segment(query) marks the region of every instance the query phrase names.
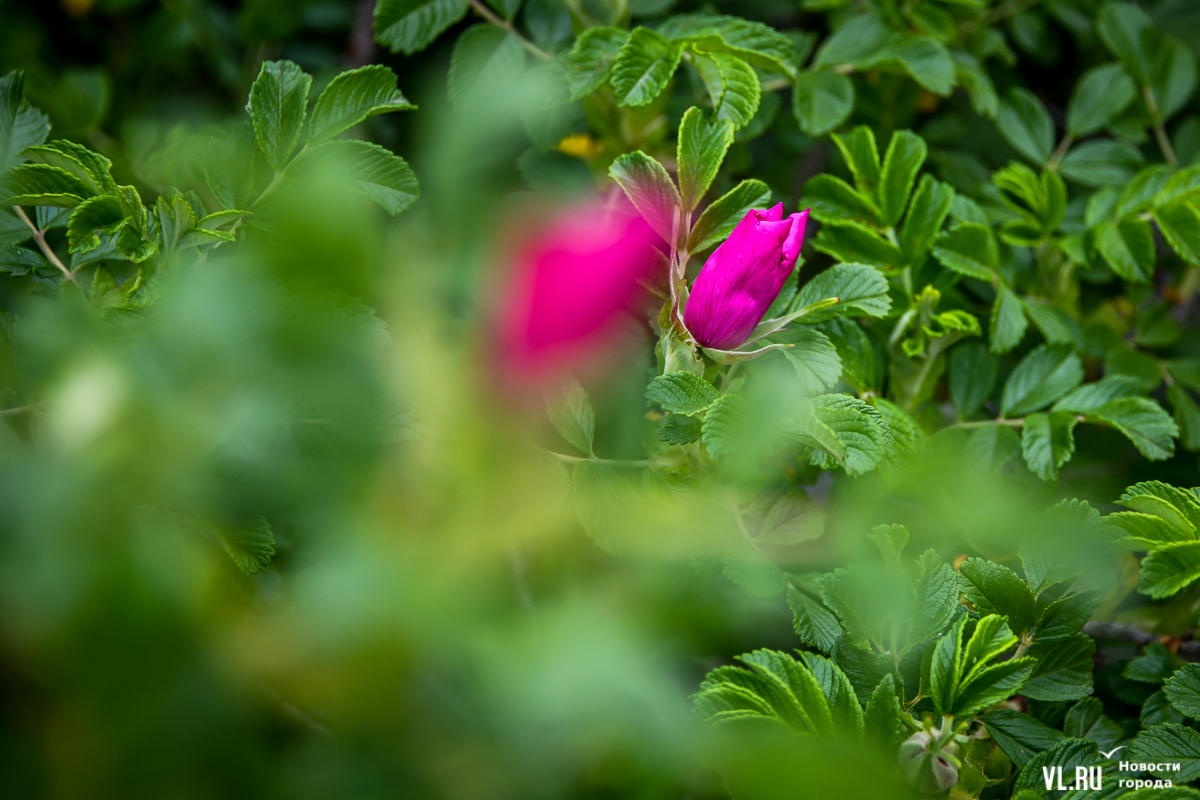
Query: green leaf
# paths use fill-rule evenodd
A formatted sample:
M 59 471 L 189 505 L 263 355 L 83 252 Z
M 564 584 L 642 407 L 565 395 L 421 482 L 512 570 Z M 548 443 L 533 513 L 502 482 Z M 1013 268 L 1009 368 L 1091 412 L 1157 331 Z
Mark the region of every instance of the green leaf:
M 1143 11 L 1130 3 L 1108 0 L 1100 8 L 1096 23 L 1096 30 L 1100 38 L 1108 48 L 1124 65 L 1134 80 L 1143 85 L 1148 84 L 1150 80 L 1155 33 L 1152 21 Z
M 247 208 L 256 197 L 256 145 L 252 126 L 247 121 L 234 127 L 225 135 L 214 140 L 204 164 L 205 182 L 222 207 L 236 209 Z
M 693 62 L 704 78 L 718 119 L 730 121 L 735 128 L 742 128 L 750 124 L 758 109 L 761 99 L 761 84 L 754 70 L 747 62 L 736 56 L 725 53 L 696 51 L 694 55 Z
M 800 72 L 796 78 L 793 91 L 793 111 L 801 129 L 807 136 L 818 137 L 829 132 L 846 120 L 854 106 L 854 91 L 853 84 L 848 76 L 835 71 L 818 69 Z
M 857 733 L 861 733 L 864 725 L 862 711 L 853 688 L 844 672 L 835 664 L 824 656 L 802 651 L 801 656 L 824 693 L 829 705 L 834 726 L 838 730 Z
M 1052 729 L 1032 716 L 1008 709 L 994 709 L 978 716 L 999 748 L 1011 757 L 1018 770 L 1035 754 L 1051 749 L 1064 739 L 1063 732 Z
M 841 152 L 855 179 L 856 185 L 865 196 L 872 197 L 878 184 L 881 170 L 880 160 L 873 132 L 868 126 L 861 125 L 846 134 L 833 134 L 831 137 Z M 813 181 L 810 180 L 805 189 L 806 195 Z
M 555 388 L 547 390 L 545 397 L 548 417 L 556 431 L 568 442 L 582 452 L 590 456 L 594 455 L 593 445 L 595 422 L 595 415 L 589 396 L 579 383 L 572 376 L 559 380 Z
M 1195 541 L 1195 534 L 1176 527 L 1160 517 L 1149 514 L 1130 512 L 1118 512 L 1104 517 L 1105 524 L 1116 529 L 1121 537 L 1120 541 L 1140 550 L 1152 550 L 1161 545 L 1177 542 Z
M 772 190 L 764 183 L 756 179 L 743 180 L 727 193 L 709 205 L 694 223 L 688 238 L 688 248 L 691 253 L 700 252 L 725 240 L 736 226 L 750 210 L 767 208 L 770 204 Z
M 1179 712 L 1192 719 L 1200 719 L 1200 664 L 1193 663 L 1184 666 L 1165 682 L 1163 690 L 1172 704 Z
M 795 39 L 762 23 L 731 16 L 696 13 L 671 16 L 659 26 L 659 32 L 671 40 L 689 43 L 706 51 L 733 55 L 766 72 L 793 77 L 799 61 Z
M 305 121 L 307 99 L 312 79 L 297 65 L 290 60 L 263 62 L 259 74 L 251 88 L 247 109 L 250 115 L 259 149 L 270 166 L 278 173 L 286 167 L 298 145 Z
M 709 409 L 720 396 L 716 389 L 701 377 L 690 372 L 678 371 L 655 377 L 648 385 L 645 395 L 648 404 L 655 404 L 672 413 L 687 415 L 694 415 Z
M 843 223 L 838 226 L 827 226 L 821 229 L 813 243 L 815 249 L 833 256 L 838 262 L 859 262 L 876 266 L 882 269 L 898 269 L 905 260 L 899 249 L 871 228 L 855 223 Z
M 1054 701 L 1078 700 L 1091 694 L 1093 689 L 1093 681 L 1095 642 L 1085 634 L 1076 634 L 1075 636 L 1044 641 L 1035 641 L 1025 653 L 1037 664 L 1034 671 L 1021 690 L 1023 695 L 1037 700 Z
M 957 622 L 931 644 L 926 652 L 931 654 L 928 661 L 928 674 L 922 682 L 928 684 L 928 694 L 938 712 L 944 715 L 951 714 L 954 706 L 955 698 L 961 676 L 961 660 L 959 655 L 962 648 L 962 638 L 966 617 L 961 615 Z
M 113 195 L 117 194 L 117 186 L 110 173 L 111 161 L 107 158 L 94 152 L 83 146 L 67 140 L 57 140 L 47 144 L 29 148 L 21 154 L 31 162 L 46 164 L 63 169 L 82 181 L 88 188 L 90 194 L 100 194 Z
M 1118 222 L 1104 221 L 1095 229 L 1095 243 L 1098 251 L 1105 261 L 1118 276 L 1133 282 L 1146 283 L 1152 276 L 1156 261 L 1153 230 L 1149 222 L 1135 218 L 1127 218 Z
M 1087 71 L 1075 85 L 1068 103 L 1066 115 L 1066 130 L 1073 137 L 1078 139 L 1099 131 L 1108 125 L 1135 100 L 1137 92 L 1135 84 L 1119 63 L 1110 63 L 1097 66 Z
M 972 557 L 964 561 L 959 570 L 960 587 L 962 592 L 980 614 L 999 614 L 1007 617 L 1013 630 L 1020 632 L 1032 627 L 1035 617 L 1035 599 L 1027 584 L 1011 570 L 1004 566 L 981 558 Z
M 1140 569 L 1138 591 L 1155 599 L 1159 599 L 1171 596 L 1200 578 L 1200 542 L 1195 541 L 1162 544 L 1143 557 Z
M 221 527 L 217 529 L 219 538 L 223 547 L 240 570 L 246 575 L 250 575 L 267 570 L 270 560 L 275 554 L 275 539 L 270 525 L 263 517 L 257 517 L 250 525 L 237 527 Z
M 94 234 L 98 231 L 105 234 L 114 234 L 126 219 L 119 199 L 111 196 L 102 196 L 88 199 L 78 206 L 71 214 L 67 232 L 71 252 L 87 252 L 93 250 L 100 245 L 100 239 Z
M 946 628 L 950 623 L 958 606 L 959 588 L 954 570 L 931 548 L 923 553 L 920 560 L 921 572 L 915 584 L 916 602 L 908 631 L 906 647 L 910 648 Z
M 721 458 L 735 452 L 738 429 L 744 406 L 741 396 L 726 393 L 717 398 L 710 407 L 703 422 L 701 439 L 711 458 Z
M 945 267 L 968 277 L 989 282 L 993 280 L 999 261 L 998 245 L 990 227 L 973 224 L 961 224 L 940 234 L 932 251 L 936 259 Z
M 815 312 L 802 318 L 805 323 L 814 324 L 840 315 L 882 317 L 887 315 L 891 307 L 887 279 L 876 269 L 868 265 L 849 263 L 835 265 L 815 276 L 802 286 L 791 308 L 798 310 L 833 297 L 838 298 L 838 304 Z
M 1174 454 L 1174 439 L 1179 435 L 1179 430 L 1171 416 L 1153 399 L 1142 397 L 1125 397 L 1110 402 L 1087 414 L 1087 421 L 1112 426 L 1127 437 L 1144 457 L 1150 460 L 1165 460 Z
M 1072 319 L 1060 310 L 1037 298 L 1027 297 L 1023 303 L 1025 311 L 1028 317 L 1042 334 L 1048 344 L 1074 344 L 1077 339 L 1082 340 L 1082 333 Z
M 990 425 L 975 430 L 968 439 L 964 452 L 967 459 L 989 470 L 998 470 L 1021 454 L 1021 438 L 1012 428 L 1002 425 Z
M 1189 47 L 1174 36 L 1163 36 L 1157 45 L 1150 82 L 1150 86 L 1156 101 L 1156 105 L 1162 117 L 1167 120 L 1187 104 L 1195 90 L 1197 83 L 1197 67 L 1195 55 Z
M 962 51 L 952 53 L 956 63 L 957 79 L 969 96 L 973 110 L 982 117 L 995 119 L 999 110 L 1000 100 L 991 77 L 975 57 Z
M 793 588 L 789 588 L 787 592 L 788 603 L 794 615 L 794 630 L 798 637 L 806 644 L 827 653 L 831 652 L 844 631 L 835 614 L 818 600 Z
M 1013 787 L 1014 795 L 1013 800 L 1029 800 L 1025 795 L 1041 798 L 1045 790 L 1044 776 L 1050 774 L 1057 774 L 1056 769 L 1061 767 L 1065 781 L 1074 779 L 1076 768 L 1100 765 L 1103 760 L 1097 751 L 1097 746 L 1094 742 L 1076 739 L 1064 739 L 1051 749 L 1037 754 L 1028 760 L 1022 768 Z M 1032 790 L 1025 793 L 1021 790 Z
M 1062 345 L 1040 345 L 1024 357 L 1008 378 L 1001 397 L 1001 410 L 1005 417 L 1017 417 L 1045 407 L 1079 385 L 1084 377 L 1082 362 L 1072 348 Z
M 713 181 L 733 140 L 733 125 L 727 120 L 716 119 L 706 120 L 701 109 L 693 106 L 685 113 L 680 125 L 677 149 L 679 188 L 684 212 L 690 213 L 695 209 Z
M 908 264 L 918 265 L 938 235 L 952 205 L 955 193 L 949 185 L 940 182 L 929 175 L 924 175 L 921 180 L 913 197 L 911 205 L 898 235 L 900 247 Z
M 1183 664 L 1182 660 L 1173 654 L 1160 642 L 1152 642 L 1144 648 L 1142 655 L 1132 659 L 1127 663 L 1121 677 L 1138 682 L 1161 684 L 1173 675 L 1176 669 Z
M 897 694 L 893 675 L 889 673 L 884 676 L 872 693 L 864 711 L 864 730 L 868 740 L 887 748 L 894 747 L 902 738 L 906 730 L 903 724 L 903 714 Z
M 1139 394 L 1141 390 L 1138 380 L 1130 376 L 1115 374 L 1106 376 L 1099 381 L 1079 386 L 1054 403 L 1053 411 L 1063 410 L 1086 414 L 1116 399 Z
M 619 543 L 624 524 L 620 512 L 627 500 L 622 488 L 620 475 L 611 466 L 588 460 L 577 463 L 572 470 L 573 496 L 576 513 L 589 538 L 602 550 L 611 555 L 618 553 L 620 549 Z
M 1184 716 L 1172 707 L 1164 691 L 1159 691 L 1153 694 L 1143 705 L 1139 718 L 1139 722 L 1142 728 L 1146 729 L 1164 723 L 1184 723 Z M 1124 734 L 1117 726 L 1121 737 Z
M 927 147 L 923 139 L 910 131 L 902 130 L 893 133 L 882 167 L 877 195 L 882 224 L 889 226 L 896 225 L 903 213 L 919 170 L 927 157 Z
M 951 349 L 948 358 L 949 375 L 948 380 L 952 403 L 961 419 L 968 419 L 980 410 L 993 393 L 999 375 L 999 360 L 989 354 L 985 345 L 978 341 L 967 341 Z
M 1087 739 L 1096 743 L 1104 751 L 1108 751 L 1121 740 L 1125 738 L 1124 730 L 1109 718 L 1103 714 L 1103 703 L 1098 697 L 1088 697 L 1077 702 L 1067 711 L 1063 725 L 1063 731 L 1068 738 Z
M 390 48 L 393 53 L 402 51 L 406 56 L 423 50 L 441 34 L 464 17 L 469 7 L 469 0 L 378 0 L 375 8 L 373 24 L 376 41 Z
M 957 72 L 955 61 L 948 48 L 932 36 L 902 35 L 893 38 L 891 42 L 864 63 L 865 67 L 894 63 L 902 67 L 917 83 L 930 92 L 944 97 L 949 96 L 955 85 Z
M 663 91 L 675 72 L 682 55 L 683 47 L 680 43 L 670 41 L 648 28 L 640 27 L 634 29 L 620 50 L 611 70 L 611 81 L 619 106 L 643 106 L 649 104 Z
M 337 165 L 337 174 L 353 183 L 359 194 L 375 202 L 390 214 L 396 215 L 410 207 L 421 196 L 416 176 L 405 160 L 378 145 L 358 140 L 334 140 L 309 148 L 302 156 L 306 166 L 314 161 L 324 159 Z
M 49 133 L 50 127 L 48 116 L 30 105 L 24 96 L 24 72 L 13 71 L 0 78 L 0 174 L 22 162 L 21 152 L 27 148 L 41 144 Z
M 792 348 L 781 351 L 797 372 L 800 390 L 805 394 L 814 395 L 831 388 L 838 382 L 842 372 L 842 365 L 836 349 L 826 335 L 808 326 L 795 327 L 771 338 L 775 341 L 794 344 Z
M 1129 747 L 1128 756 L 1133 760 L 1145 763 L 1168 763 L 1180 765 L 1180 771 L 1153 771 L 1162 778 L 1170 778 L 1175 785 L 1188 782 L 1200 777 L 1200 734 L 1193 729 L 1180 724 L 1167 723 L 1140 732 Z
M 657 432 L 659 440 L 674 445 L 680 445 L 699 441 L 702 434 L 702 420 L 696 417 L 667 413 L 660 422 Z
M 663 166 L 656 160 L 639 150 L 618 157 L 609 168 L 609 175 L 616 181 L 639 212 L 662 238 L 669 243 L 672 237 L 675 216 L 682 201 L 674 182 Z
M 585 29 L 579 36 L 563 60 L 565 75 L 570 91 L 570 100 L 575 101 L 580 100 L 603 86 L 608 80 L 612 66 L 629 35 L 626 31 L 613 27 L 595 27 Z
M 840 461 L 850 475 L 862 474 L 878 467 L 883 461 L 890 447 L 890 434 L 878 412 L 863 401 L 844 395 L 822 395 L 810 400 L 816 420 L 833 433 L 845 454 L 843 458 L 834 453 L 830 453 Z
M 1179 201 L 1160 206 L 1151 212 L 1165 240 L 1182 259 L 1190 264 L 1200 264 L 1200 212 L 1192 202 Z
M 526 64 L 526 55 L 517 36 L 491 24 L 481 23 L 466 30 L 455 42 L 447 77 L 449 98 L 453 104 L 461 106 L 466 103 L 472 95 L 486 95 L 503 88 L 507 84 L 517 79 Z
M 1073 638 L 1079 633 L 1090 618 L 1099 599 L 1094 592 L 1075 592 L 1064 596 L 1046 606 L 1036 628 L 1035 639 L 1044 643 L 1052 641 Z M 1029 557 L 1028 552 L 1028 542 L 1022 547 L 1022 559 L 1035 591 L 1039 591 L 1054 584 L 1073 579 L 1078 573 L 1078 569 L 1063 568 L 1061 564 L 1048 567 L 1043 557 Z M 1055 574 L 1055 566 L 1060 570 Z
M 1037 165 L 1042 166 L 1050 159 L 1054 146 L 1054 126 L 1049 114 L 1039 99 L 1025 88 L 1015 88 L 1002 103 L 997 118 L 997 125 L 1004 138 L 1022 155 Z
M 1173 409 L 1175 421 L 1179 430 L 1180 443 L 1187 449 L 1192 451 L 1200 450 L 1200 408 L 1185 389 L 1175 383 L 1167 387 L 1167 399 Z
M 822 44 L 818 50 L 813 62 L 814 68 L 844 64 L 855 64 L 871 57 L 883 48 L 894 34 L 875 14 L 862 13 L 850 18 L 838 27 Z
M 874 397 L 869 398 L 870 404 L 876 408 L 892 433 L 893 441 L 893 455 L 899 457 L 908 457 L 918 454 L 925 441 L 925 433 L 915 419 L 894 403 L 884 398 Z
M 377 114 L 416 109 L 398 90 L 396 75 L 390 68 L 376 64 L 341 73 L 332 80 L 321 93 L 314 106 L 309 126 L 309 141 L 315 144 L 331 138 Z
M 92 195 L 91 190 L 81 179 L 61 168 L 39 163 L 23 163 L 8 170 L 0 183 L 0 196 L 5 197 L 1 205 L 35 205 L 73 208 Z
M 821 174 L 813 177 L 804 184 L 801 205 L 808 205 L 813 217 L 825 224 L 837 225 L 852 222 L 863 224 L 873 224 L 878 214 L 872 201 L 865 197 L 840 178 L 827 174 Z
M 751 544 L 743 541 L 735 550 L 726 553 L 722 561 L 722 571 L 731 581 L 748 594 L 755 597 L 773 597 L 786 589 L 787 583 L 786 578 L 776 564 Z
M 1087 187 L 1120 186 L 1127 185 L 1144 163 L 1144 157 L 1139 149 L 1126 142 L 1110 140 L 1092 140 L 1075 146 L 1058 165 L 1062 176 Z
M 758 532 L 757 541 L 764 544 L 785 545 L 790 546 L 821 537 L 824 533 L 826 514 L 807 493 L 798 490 L 789 492 L 781 496 L 771 505 L 763 519 L 762 526 Z
M 1143 481 L 1128 487 L 1116 503 L 1136 511 L 1155 515 L 1162 518 L 1181 531 L 1185 532 L 1189 538 L 1195 538 L 1200 530 L 1200 499 L 1193 493 L 1159 481 Z
M 1058 476 L 1058 469 L 1070 459 L 1074 452 L 1073 430 L 1079 419 L 1073 413 L 1058 411 L 1049 414 L 1035 413 L 1026 416 L 1022 434 L 1022 452 L 1029 469 L 1045 481 L 1055 480 Z

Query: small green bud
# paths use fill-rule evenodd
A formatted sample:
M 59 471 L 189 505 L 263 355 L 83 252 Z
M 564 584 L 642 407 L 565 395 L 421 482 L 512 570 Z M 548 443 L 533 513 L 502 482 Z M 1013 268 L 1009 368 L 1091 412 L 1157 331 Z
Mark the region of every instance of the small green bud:
M 901 770 L 909 785 L 924 793 L 933 794 L 946 791 L 955 785 L 958 778 L 957 759 L 954 754 L 955 747 L 952 742 L 939 749 L 937 745 L 937 736 L 925 731 L 914 734 L 900 746 L 898 759 Z

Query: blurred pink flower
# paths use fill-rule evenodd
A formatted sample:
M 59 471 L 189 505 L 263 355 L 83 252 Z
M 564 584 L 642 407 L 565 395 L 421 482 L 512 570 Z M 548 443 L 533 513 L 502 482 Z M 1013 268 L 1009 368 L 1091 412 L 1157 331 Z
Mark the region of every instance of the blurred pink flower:
M 798 258 L 803 240 L 808 210 L 782 219 L 783 207 L 782 202 L 769 210 L 751 210 L 735 228 L 729 238 L 713 252 L 694 281 L 684 312 L 685 325 L 700 345 L 715 349 L 730 350 L 744 342 L 780 293 Z
M 654 245 L 659 239 L 643 219 L 622 209 L 616 211 L 594 204 L 567 210 L 525 238 L 515 251 L 514 281 L 500 314 L 500 360 L 506 375 L 521 382 L 535 381 L 569 370 L 603 350 L 621 330 L 624 312 L 632 310 L 644 293 L 639 281 L 652 281 L 656 265 L 663 262 Z

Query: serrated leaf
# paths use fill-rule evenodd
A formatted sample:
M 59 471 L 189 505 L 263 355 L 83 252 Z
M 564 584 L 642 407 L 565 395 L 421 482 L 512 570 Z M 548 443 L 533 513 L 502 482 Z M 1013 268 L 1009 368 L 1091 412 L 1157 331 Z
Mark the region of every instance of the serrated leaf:
M 24 163 L 7 170 L 0 185 L 0 196 L 4 196 L 3 205 L 35 205 L 74 208 L 93 194 L 83 181 L 61 168 L 39 163 Z
M 668 412 L 687 415 L 694 415 L 709 409 L 716 401 L 720 395 L 715 388 L 701 377 L 692 373 L 680 371 L 655 377 L 648 386 L 645 395 L 648 403 L 658 405 Z
M 1200 542 L 1191 541 L 1163 544 L 1154 549 L 1143 558 L 1139 575 L 1138 591 L 1155 599 L 1159 599 L 1173 595 L 1200 578 Z
M 680 445 L 700 441 L 702 430 L 702 420 L 696 417 L 686 416 L 676 414 L 666 414 L 660 422 L 657 432 L 659 440 L 674 445 Z
M 948 378 L 951 400 L 960 418 L 966 419 L 978 412 L 992 395 L 997 382 L 999 371 L 999 360 L 990 354 L 984 344 L 978 341 L 967 341 L 951 349 L 948 358 Z
M 1017 88 L 1002 103 L 997 118 L 997 125 L 1004 138 L 1022 155 L 1038 166 L 1044 165 L 1049 159 L 1054 148 L 1054 126 L 1049 114 L 1040 100 L 1027 89 Z
M 831 137 L 841 152 L 855 179 L 856 186 L 867 197 L 873 197 L 879 181 L 881 168 L 880 159 L 872 130 L 863 124 L 844 134 L 833 134 Z
M 321 93 L 313 107 L 309 128 L 309 142 L 316 143 L 327 140 L 375 115 L 417 108 L 398 91 L 396 75 L 389 67 L 375 64 L 344 72 L 335 77 Z
M 749 125 L 757 112 L 761 101 L 761 86 L 759 78 L 752 67 L 739 57 L 725 53 L 696 51 L 693 58 L 693 62 L 704 79 L 710 95 L 717 119 L 729 121 L 734 127 L 739 129 Z
M 1051 728 L 1032 716 L 1008 709 L 993 709 L 979 716 L 979 718 L 999 747 L 1011 758 L 1019 770 L 1034 754 L 1051 749 L 1064 739 L 1063 733 Z
M 303 159 L 303 168 L 321 159 L 337 166 L 336 174 L 352 182 L 358 193 L 380 205 L 388 214 L 396 215 L 410 207 L 421 196 L 416 176 L 405 160 L 379 145 L 363 141 L 346 139 L 330 141 L 307 149 L 298 161 Z
M 798 637 L 806 644 L 827 653 L 831 652 L 844 631 L 835 614 L 818 600 L 793 588 L 789 588 L 787 593 L 788 603 L 794 615 L 794 629 Z
M 813 217 L 825 224 L 836 225 L 852 222 L 867 225 L 873 224 L 878 213 L 870 199 L 838 177 L 826 173 L 812 177 L 804 186 L 801 205 L 808 205 Z
M 611 68 L 629 35 L 626 31 L 613 27 L 594 27 L 583 30 L 570 50 L 563 59 L 563 63 L 572 101 L 577 101 L 597 90 L 607 82 Z
M 1087 421 L 1112 426 L 1127 437 L 1144 457 L 1150 460 L 1165 460 L 1174 454 L 1174 440 L 1180 432 L 1173 418 L 1154 400 L 1144 397 L 1124 397 L 1110 402 L 1086 414 Z
M 924 175 L 920 181 L 898 236 L 900 247 L 908 264 L 918 265 L 925 254 L 936 239 L 946 218 L 949 214 L 955 194 L 953 189 L 948 185 L 940 182 L 929 175 Z
M 1168 723 L 1141 731 L 1129 746 L 1128 757 L 1144 763 L 1180 764 L 1180 771 L 1166 770 L 1161 771 L 1151 770 L 1158 776 L 1171 779 L 1176 784 L 1188 782 L 1200 777 L 1200 732 L 1180 724 Z
M 817 654 L 802 652 L 801 656 L 822 690 L 828 702 L 834 727 L 838 730 L 853 733 L 861 733 L 863 729 L 863 721 L 862 710 L 850 681 L 842 670 L 830 660 Z
M 589 396 L 579 383 L 573 378 L 567 377 L 558 381 L 557 385 L 546 393 L 547 414 L 556 431 L 568 442 L 587 455 L 594 455 L 593 445 L 595 422 L 595 415 Z
M 1025 696 L 1038 700 L 1053 701 L 1077 700 L 1092 694 L 1095 642 L 1083 633 L 1071 637 L 1042 641 L 1035 640 L 1026 653 L 1036 664 L 1034 671 L 1021 690 Z
M 475 93 L 489 93 L 500 89 L 517 78 L 525 65 L 526 55 L 517 36 L 495 26 L 483 23 L 471 27 L 460 36 L 455 43 L 447 78 L 448 93 L 452 103 L 461 106 Z
M 891 309 L 887 280 L 879 270 L 866 264 L 845 263 L 834 266 L 816 275 L 801 287 L 791 307 L 797 310 L 811 306 L 830 298 L 838 298 L 837 304 L 814 312 L 802 318 L 806 324 L 814 324 L 838 316 L 861 316 L 884 317 Z
M 30 105 L 24 96 L 24 72 L 13 71 L 0 78 L 0 174 L 22 162 L 21 152 L 27 148 L 41 144 L 49 133 L 50 127 L 47 115 Z
M 881 170 L 877 198 L 882 224 L 889 226 L 897 225 L 904 211 L 918 172 L 927 157 L 927 146 L 924 139 L 910 131 L 902 130 L 893 133 Z
M 639 27 L 634 29 L 620 50 L 611 70 L 611 82 L 619 105 L 636 107 L 647 105 L 661 93 L 674 74 L 684 50 L 681 44 L 669 41 L 661 35 L 647 28 Z
M 695 106 L 685 113 L 680 125 L 677 152 L 679 190 L 684 211 L 689 213 L 694 210 L 714 180 L 729 147 L 733 141 L 733 125 L 727 120 L 720 119 L 706 120 L 703 111 Z
M 1200 212 L 1192 203 L 1181 201 L 1160 206 L 1151 212 L 1154 219 L 1168 244 L 1182 259 L 1190 264 L 1200 264 Z
M 795 369 L 799 382 L 800 391 L 808 395 L 814 395 L 833 387 L 841 377 L 842 365 L 836 349 L 830 340 L 823 333 L 806 326 L 800 326 L 774 336 L 772 340 L 792 344 L 792 348 L 781 351 Z
M 635 207 L 665 241 L 671 241 L 676 210 L 681 204 L 680 194 L 669 174 L 658 161 L 638 150 L 618 157 L 609 168 L 609 174 L 620 186 Z
M 671 40 L 690 43 L 707 51 L 731 54 L 766 72 L 792 77 L 795 73 L 798 60 L 797 44 L 793 38 L 762 23 L 728 15 L 715 15 L 700 13 L 674 15 L 659 26 L 659 32 Z
M 1118 221 L 1103 221 L 1095 228 L 1095 243 L 1098 251 L 1105 261 L 1117 275 L 1129 281 L 1143 283 L 1148 282 L 1152 275 L 1156 261 L 1153 230 L 1148 222 L 1133 217 Z
M 1170 678 L 1165 682 L 1163 690 L 1173 706 L 1181 713 L 1192 719 L 1200 719 L 1200 664 L 1187 664 L 1180 669 Z
M 1007 417 L 1016 417 L 1045 407 L 1078 386 L 1083 378 L 1083 366 L 1077 354 L 1069 347 L 1061 345 L 1040 345 L 1025 356 L 1013 371 L 1006 382 L 1001 399 L 1001 411 Z
M 88 252 L 99 246 L 101 240 L 94 234 L 98 231 L 105 234 L 113 234 L 125 220 L 123 210 L 118 199 L 111 196 L 91 197 L 81 204 L 72 212 L 68 226 L 68 239 L 71 252 Z
M 887 748 L 891 748 L 899 742 L 905 731 L 902 716 L 903 715 L 892 674 L 886 674 L 873 692 L 864 710 L 864 730 L 868 740 Z
M 994 279 L 994 275 L 999 263 L 999 252 L 995 238 L 990 228 L 982 225 L 968 224 L 961 224 L 938 235 L 932 251 L 935 257 L 945 267 L 968 277 L 990 282 Z
M 1173 654 L 1160 642 L 1153 642 L 1145 646 L 1142 655 L 1129 660 L 1121 674 L 1126 679 L 1139 682 L 1160 684 L 1169 678 L 1183 662 Z
M 852 111 L 855 97 L 853 84 L 848 76 L 829 70 L 818 69 L 799 72 L 793 90 L 793 112 L 802 131 L 809 136 L 816 137 L 826 134 L 842 123 Z
M 743 408 L 742 398 L 734 394 L 725 394 L 717 398 L 709 408 L 703 423 L 701 439 L 710 456 L 714 458 L 721 458 L 736 451 L 737 432 Z
M 1027 584 L 1011 570 L 1004 566 L 981 558 L 973 557 L 963 562 L 959 569 L 960 585 L 962 592 L 981 614 L 998 614 L 1007 617 L 1013 630 L 1019 632 L 1031 628 L 1035 619 L 1035 599 Z
M 959 590 L 955 572 L 934 550 L 930 549 L 923 553 L 920 560 L 921 572 L 915 584 L 916 602 L 909 627 L 906 646 L 910 648 L 941 631 L 950 623 L 958 606 Z
M 286 167 L 298 145 L 305 121 L 307 100 L 312 78 L 293 62 L 283 60 L 263 63 L 259 74 L 251 88 L 247 109 L 250 115 L 259 149 L 270 166 L 278 173 Z
M 1078 419 L 1074 413 L 1058 411 L 1049 413 L 1030 413 L 1025 418 L 1022 435 L 1022 453 L 1030 470 L 1044 481 L 1056 480 L 1058 476 L 1058 469 L 1072 457 L 1075 448 L 1073 432 Z
M 830 255 L 837 261 L 869 264 L 884 270 L 894 270 L 901 267 L 905 260 L 899 248 L 874 230 L 866 226 L 850 222 L 844 222 L 836 226 L 826 226 L 821 229 L 813 243 L 814 248 Z
M 964 449 L 964 453 L 968 460 L 988 470 L 998 470 L 1022 454 L 1022 444 L 1020 436 L 1010 427 L 996 424 L 980 428 L 972 433 Z
M 928 672 L 923 677 L 922 686 L 928 685 L 928 694 L 938 712 L 944 715 L 952 713 L 957 691 L 961 677 L 961 661 L 960 656 L 965 616 L 960 616 L 957 622 L 931 644 L 927 650 L 928 656 Z
M 736 226 L 750 210 L 767 208 L 770 204 L 772 190 L 764 183 L 756 179 L 743 180 L 730 191 L 709 205 L 693 224 L 688 240 L 688 248 L 690 252 L 700 252 L 725 240 Z
M 1085 72 L 1073 89 L 1066 111 L 1066 130 L 1072 137 L 1079 138 L 1095 133 L 1108 125 L 1136 99 L 1136 86 L 1119 63 L 1110 63 L 1097 66 Z
M 21 153 L 28 161 L 57 167 L 70 173 L 84 183 L 88 188 L 90 194 L 116 195 L 117 186 L 110 173 L 112 164 L 109 159 L 83 146 L 68 140 L 56 140 L 46 144 L 28 148 Z
M 843 458 L 839 458 L 849 475 L 862 474 L 878 467 L 883 461 L 889 449 L 890 432 L 885 430 L 883 421 L 876 410 L 860 400 L 843 395 L 823 395 L 812 399 L 813 415 L 818 421 L 834 434 L 845 454 Z
M 1144 163 L 1144 157 L 1138 149 L 1127 142 L 1108 140 L 1092 140 L 1073 147 L 1059 164 L 1059 172 L 1066 178 L 1087 187 L 1120 186 L 1127 185 Z
M 376 41 L 390 48 L 392 52 L 403 52 L 406 56 L 421 51 L 466 14 L 469 7 L 469 0 L 379 0 L 375 7 L 373 25 Z
M 250 575 L 267 570 L 271 559 L 275 554 L 275 539 L 270 525 L 263 517 L 258 517 L 250 525 L 235 527 L 218 527 L 218 535 L 223 547 L 240 570 L 246 575 Z

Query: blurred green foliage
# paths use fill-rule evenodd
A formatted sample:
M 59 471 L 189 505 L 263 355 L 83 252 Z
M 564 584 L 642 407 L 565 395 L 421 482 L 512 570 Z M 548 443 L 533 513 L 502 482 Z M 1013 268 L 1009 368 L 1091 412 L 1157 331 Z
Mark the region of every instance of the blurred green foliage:
M 0 784 L 4 797 L 905 798 L 917 788 L 955 798 L 1044 797 L 1041 767 L 1104 764 L 1112 797 L 1119 743 L 1133 760 L 1188 762 L 1181 784 L 1200 777 L 1194 677 L 1200 506 L 1198 465 L 1200 226 L 1199 10 L 1186 0 L 1134 4 L 1075 0 L 801 0 L 705 4 L 626 0 L 300 0 L 0 0 L 2 187 L 0 229 Z M 644 174 L 666 198 L 686 174 L 674 268 L 690 279 L 741 212 L 776 200 L 813 211 L 802 267 L 774 307 L 773 351 L 741 367 L 692 347 L 667 314 L 653 319 L 616 368 L 565 386 L 568 413 L 504 393 L 494 378 L 490 321 L 503 290 L 508 237 L 547 207 L 591 195 L 644 197 Z M 679 140 L 712 122 L 706 144 L 688 152 Z M 671 220 L 671 202 L 638 206 L 649 218 Z

